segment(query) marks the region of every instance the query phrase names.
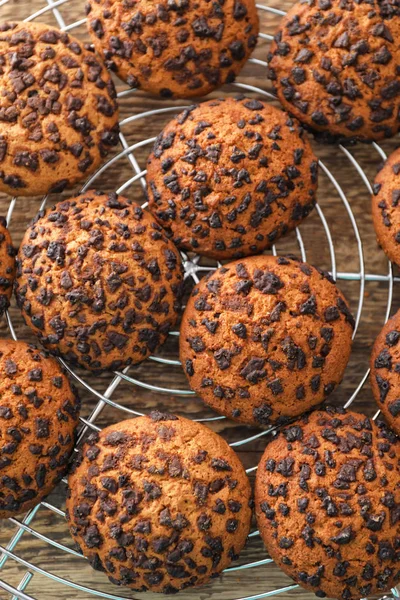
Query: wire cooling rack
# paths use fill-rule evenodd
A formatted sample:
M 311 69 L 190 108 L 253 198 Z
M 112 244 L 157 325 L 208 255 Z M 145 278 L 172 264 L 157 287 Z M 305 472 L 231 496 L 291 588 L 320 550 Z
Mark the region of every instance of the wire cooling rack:
M 372 337 L 360 332 L 363 316 L 367 314 L 369 324 L 376 322 L 379 328 L 388 319 L 391 310 L 395 278 L 390 264 L 380 261 L 380 273 L 366 273 L 365 252 L 357 220 L 369 209 L 369 197 L 372 192 L 370 180 L 379 165 L 386 157 L 385 149 L 374 143 L 368 149 L 365 165 L 365 145 L 360 159 L 358 147 L 315 148 L 320 160 L 320 177 L 319 202 L 313 215 L 287 239 L 272 248 L 272 253 L 295 252 L 303 259 L 328 268 L 341 287 L 347 287 L 356 320 L 355 336 L 361 337 L 361 345 Z M 6 528 L 10 533 L 9 540 L 0 545 L 0 597 L 28 600 L 42 600 L 41 591 L 31 596 L 28 589 L 39 577 L 51 579 L 51 597 L 74 598 L 88 597 L 121 600 L 134 597 L 125 589 L 121 595 L 100 575 L 86 568 L 86 561 L 73 547 L 68 535 L 64 511 L 58 505 L 65 494 L 65 480 L 55 495 L 18 519 L 10 518 Z M 224 417 L 201 412 L 185 382 L 177 356 L 178 331 L 172 331 L 164 349 L 140 366 L 115 373 L 102 393 L 82 371 L 74 372 L 62 361 L 71 378 L 91 401 L 89 414 L 80 418 L 81 426 L 77 444 L 81 443 L 90 430 L 100 430 L 108 421 L 107 410 L 118 420 L 144 414 L 138 410 L 141 395 L 149 391 L 166 409 L 171 402 L 182 406 L 182 411 L 197 406 L 193 416 L 213 427 L 227 429 L 231 444 L 236 450 L 253 456 L 253 463 L 246 469 L 250 476 L 257 469 L 258 452 L 262 451 L 268 431 L 260 431 L 236 425 L 227 425 Z M 154 136 L 146 137 L 153 121 L 162 124 L 185 107 L 173 105 L 144 110 L 150 101 L 133 90 L 121 88 L 117 96 L 124 107 L 121 123 L 120 150 L 85 183 L 81 191 L 118 181 L 118 193 L 143 195 L 146 171 L 142 167 L 154 141 Z M 216 583 L 200 590 L 182 592 L 180 597 L 188 599 L 217 595 L 228 600 L 256 600 L 290 592 L 299 587 L 279 577 L 271 559 L 265 555 L 259 559 L 262 548 L 257 530 L 250 532 L 248 547 L 239 564 L 227 569 L 226 578 L 252 572 L 245 585 L 235 583 L 223 594 Z M 291 4 L 290 0 L 265 0 L 265 4 L 258 5 L 261 21 L 261 30 L 259 48 L 249 62 L 254 75 L 220 91 L 216 95 L 235 92 L 261 96 L 274 102 L 265 77 L 267 47 L 279 18 L 286 13 L 280 9 Z M 15 0 L 16 13 L 8 12 L 5 16 L 20 20 L 49 20 L 65 31 L 84 36 L 85 22 L 81 0 L 79 4 L 82 18 L 72 22 L 69 16 L 75 0 L 37 0 L 40 7 L 34 14 L 19 14 L 21 5 Z M 369 374 L 365 366 L 368 362 L 368 351 L 363 350 L 364 363 L 351 366 L 358 375 L 358 381 L 353 375 L 351 385 L 344 383 L 337 399 L 347 408 L 357 400 Z M 182 253 L 187 283 L 193 285 L 208 271 L 217 267 L 217 263 Z M 352 209 L 354 198 L 345 188 L 338 173 L 343 168 L 350 170 L 353 185 L 365 203 L 356 216 Z M 57 567 L 59 553 L 76 564 L 73 577 L 59 575 Z M 18 198 L 9 200 L 7 219 L 11 232 L 19 209 Z M 6 315 L 8 335 L 16 339 L 20 336 L 12 311 Z M 129 385 L 133 402 L 119 401 L 119 393 L 123 385 Z M 11 566 L 18 566 L 19 583 L 8 583 Z M 379 299 L 379 313 L 372 316 L 378 288 L 380 295 L 385 294 L 385 301 Z M 37 559 L 44 551 L 55 560 L 47 560 L 45 567 Z M 6 5 L 12 4 L 12 0 L 0 0 L 0 22 Z M 121 164 L 129 167 L 130 175 L 119 178 Z M 250 594 L 249 582 L 258 580 L 257 593 Z M 157 379 L 166 383 L 155 385 L 151 375 L 158 372 Z M 400 598 L 399 592 L 392 589 L 392 598 Z M 40 202 L 40 208 L 45 208 L 47 197 Z M 34 552 L 26 552 L 32 544 Z

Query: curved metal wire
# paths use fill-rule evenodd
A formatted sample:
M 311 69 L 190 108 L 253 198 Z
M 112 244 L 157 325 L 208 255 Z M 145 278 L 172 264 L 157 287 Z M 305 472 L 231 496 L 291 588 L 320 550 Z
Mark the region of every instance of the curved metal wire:
M 25 586 L 28 584 L 32 576 L 29 572 L 27 572 L 17 589 L 15 588 L 4 581 L 0 579 L 0 589 L 2 589 L 10 594 L 13 594 L 13 598 L 18 598 L 22 600 L 35 600 L 33 597 L 26 594 L 22 591 L 21 584 Z M 28 579 L 28 575 L 30 575 L 29 577 Z M 1 2 L 0 5 L 1 7 Z
M 36 530 L 32 525 L 40 510 L 48 510 L 61 519 L 65 519 L 65 512 L 47 501 L 43 501 L 20 520 L 9 519 L 16 530 L 6 547 L 0 546 L 0 571 L 10 558 L 28 569 L 17 588 L 0 579 L 0 589 L 22 600 L 36 600 L 24 591 L 35 573 L 48 577 L 57 583 L 94 596 L 111 600 L 126 600 L 128 597 L 103 592 L 66 579 L 39 567 L 17 555 L 16 549 L 23 535 L 29 535 L 52 547 L 82 559 L 82 555 L 47 535 Z M 385 321 L 389 317 L 393 294 L 393 273 L 390 263 L 387 275 L 365 274 L 364 259 L 361 237 L 349 202 L 340 184 L 325 163 L 320 162 L 320 169 L 334 187 L 346 210 L 356 242 L 359 262 L 359 271 L 355 273 L 337 271 L 336 254 L 332 235 L 321 204 L 317 204 L 316 209 L 328 246 L 332 274 L 334 278 L 359 282 L 359 298 L 356 315 L 356 333 L 361 319 L 366 281 L 382 281 L 387 283 L 388 291 Z M 60 360 L 72 378 L 97 400 L 97 404 L 87 418 L 81 417 L 81 428 L 78 438 L 78 445 L 82 442 L 88 430 L 101 430 L 96 421 L 105 407 L 109 406 L 129 415 L 139 416 L 144 413 L 111 399 L 122 380 L 136 387 L 185 398 L 195 396 L 192 391 L 153 385 L 140 380 L 126 369 L 122 372 L 116 372 L 106 390 L 102 393 L 95 389 L 64 362 Z M 144 139 L 130 146 L 126 140 L 123 130 L 128 124 L 157 115 L 181 112 L 186 106 L 165 107 L 129 116 L 120 121 L 121 131 L 120 138 L 122 149 L 89 178 L 81 191 L 87 190 L 99 177 L 122 158 L 127 158 L 133 170 L 133 175 L 119 187 L 118 193 L 122 193 L 139 181 L 144 188 L 146 170 L 141 169 L 135 155 L 135 151 L 154 142 L 154 138 Z M 66 25 L 60 10 L 70 0 L 42 0 L 48 4 L 24 20 L 33 20 L 51 11 L 63 31 L 71 31 L 85 23 L 85 18 Z M 189 257 L 182 252 L 186 278 L 192 278 L 196 284 L 200 275 L 221 265 L 206 267 L 199 263 L 199 256 Z M 295 584 L 250 596 L 238 598 L 237 600 L 259 600 L 294 590 L 299 587 Z M 340 150 L 344 153 L 366 186 L 367 192 L 371 193 L 371 186 L 362 168 L 348 149 L 340 145 Z M 266 558 L 230 567 L 225 571 L 229 573 L 248 569 L 264 567 L 272 563 L 272 559 Z M 272 432 L 273 428 L 246 436 L 231 443 L 231 447 L 238 448 L 267 436 Z M 238 82 L 233 85 L 240 91 L 254 93 L 270 99 L 276 99 L 272 93 L 254 86 Z M 149 360 L 165 366 L 180 367 L 180 361 L 159 356 L 151 356 Z M 295 233 L 300 255 L 303 261 L 307 260 L 306 244 L 298 227 Z M 350 406 L 368 377 L 368 370 L 345 405 Z M 7 214 L 7 223 L 10 224 L 17 205 L 17 198 L 11 198 Z M 273 7 L 257 4 L 259 10 L 283 16 L 286 12 Z M 17 335 L 8 312 L 6 318 L 10 334 L 16 340 Z M 256 58 L 251 58 L 250 62 L 264 69 L 268 63 Z M 135 89 L 126 89 L 118 93 L 118 99 L 135 93 Z M 387 157 L 378 144 L 372 144 L 382 161 Z M 204 422 L 219 421 L 226 417 L 216 416 L 197 420 Z M 273 35 L 263 32 L 259 36 L 265 40 L 271 40 Z M 249 539 L 260 537 L 257 530 L 249 534 Z M 179 335 L 179 331 L 171 331 L 170 336 L 175 340 Z M 274 245 L 271 250 L 274 255 L 280 254 Z M 247 469 L 248 473 L 254 472 L 257 466 Z M 1 7 L 9 0 L 0 0 Z M 40 207 L 45 208 L 47 196 Z M 399 597 L 394 589 L 393 596 Z

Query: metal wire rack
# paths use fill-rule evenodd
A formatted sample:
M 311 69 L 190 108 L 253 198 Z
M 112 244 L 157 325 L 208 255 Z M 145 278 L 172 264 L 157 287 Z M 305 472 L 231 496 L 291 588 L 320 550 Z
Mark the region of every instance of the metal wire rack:
M 47 511 L 54 517 L 63 521 L 66 513 L 48 500 L 43 502 L 20 519 L 10 518 L 9 522 L 15 531 L 6 546 L 0 545 L 0 598 L 5 591 L 7 598 L 27 600 L 42 600 L 29 595 L 27 589 L 35 574 L 49 578 L 57 585 L 70 587 L 71 598 L 79 598 L 81 593 L 97 598 L 112 600 L 123 600 L 133 596 L 126 592 L 122 596 L 102 590 L 102 582 L 93 574 L 93 587 L 80 582 L 77 568 L 75 580 L 67 579 L 24 558 L 19 551 L 22 537 L 31 536 L 43 544 L 83 561 L 83 557 L 71 547 L 57 540 L 49 527 L 45 534 L 34 527 L 39 511 Z M 364 250 L 358 225 L 349 200 L 341 184 L 336 178 L 326 160 L 319 160 L 320 174 L 341 206 L 347 221 L 347 238 L 356 249 L 358 268 L 349 272 L 339 270 L 333 235 L 326 218 L 324 202 L 316 206 L 317 235 L 325 238 L 330 271 L 339 282 L 351 282 L 358 287 L 355 306 L 356 324 L 354 336 L 358 333 L 363 311 L 367 284 L 375 282 L 386 286 L 386 313 L 380 316 L 382 325 L 388 318 L 391 310 L 395 278 L 390 262 L 385 272 L 374 274 L 365 272 Z M 88 394 L 92 396 L 96 402 L 89 415 L 80 419 L 81 423 L 77 444 L 81 443 L 90 430 L 101 430 L 98 421 L 105 408 L 110 407 L 119 411 L 121 419 L 144 414 L 112 398 L 122 382 L 131 384 L 133 390 L 150 390 L 157 393 L 186 399 L 195 393 L 186 388 L 154 385 L 147 378 L 136 375 L 128 368 L 121 372 L 116 372 L 103 393 L 98 391 L 79 374 L 61 361 L 73 380 Z M 82 191 L 92 188 L 103 175 L 115 170 L 122 160 L 128 160 L 133 174 L 118 187 L 117 193 L 123 193 L 136 184 L 145 188 L 145 171 L 140 165 L 138 154 L 141 150 L 149 152 L 155 138 L 140 139 L 131 145 L 124 132 L 128 125 L 134 124 L 137 131 L 146 131 L 145 121 L 161 115 L 172 116 L 185 106 L 164 106 L 153 110 L 149 110 L 127 116 L 121 122 L 120 151 L 98 170 L 83 186 Z M 58 27 L 65 31 L 74 32 L 85 25 L 85 18 L 67 24 L 68 4 L 71 0 L 43 0 L 43 6 L 24 20 L 31 21 L 52 14 Z M 367 198 L 372 192 L 370 180 L 352 149 L 338 145 L 336 153 L 349 162 L 354 171 L 354 178 Z M 199 256 L 182 254 L 186 279 L 196 283 L 204 273 L 217 267 L 218 263 L 203 262 Z M 260 38 L 265 43 L 272 39 L 271 32 L 264 31 L 265 17 L 271 15 L 282 16 L 286 13 L 279 8 L 279 0 L 264 0 L 264 4 L 258 4 L 263 26 Z M 241 594 L 237 600 L 257 600 L 293 591 L 299 586 L 292 584 L 252 595 Z M 266 437 L 270 431 L 252 431 L 245 436 L 230 443 L 235 449 L 248 448 L 256 441 Z M 239 81 L 229 90 L 244 93 L 257 94 L 273 101 L 275 97 L 267 90 Z M 7 564 L 14 560 L 25 572 L 16 587 L 2 579 L 7 576 Z M 258 560 L 254 560 L 230 567 L 227 572 L 231 573 L 270 565 L 274 561 L 266 556 Z M 150 357 L 148 365 L 179 369 L 181 363 L 175 358 L 156 355 Z M 357 397 L 368 377 L 368 369 L 345 400 L 344 406 L 349 407 Z M 308 253 L 302 232 L 298 228 L 295 233 L 298 254 L 306 262 Z M 12 232 L 13 226 L 13 216 L 18 209 L 17 197 L 9 202 L 7 220 Z M 249 61 L 259 68 L 260 81 L 265 82 L 266 61 L 254 57 Z M 371 154 L 375 155 L 376 165 L 386 158 L 385 151 L 375 142 L 371 147 Z M 17 340 L 17 332 L 9 313 L 6 318 L 10 336 Z M 135 90 L 123 89 L 117 94 L 120 100 L 133 95 Z M 223 421 L 226 417 L 206 416 L 197 420 L 209 422 Z M 176 355 L 178 331 L 172 331 L 170 335 Z M 249 545 L 259 536 L 258 531 L 252 531 L 249 536 Z M 10 0 L 0 0 L 0 21 L 2 16 L 1 9 Z M 392 590 L 392 598 L 400 598 L 399 590 Z M 48 199 L 44 197 L 39 209 L 44 208 Z M 246 469 L 249 474 L 256 470 L 256 465 Z M 278 249 L 274 246 L 271 253 L 278 254 Z M 271 5 L 275 1 L 278 7 Z

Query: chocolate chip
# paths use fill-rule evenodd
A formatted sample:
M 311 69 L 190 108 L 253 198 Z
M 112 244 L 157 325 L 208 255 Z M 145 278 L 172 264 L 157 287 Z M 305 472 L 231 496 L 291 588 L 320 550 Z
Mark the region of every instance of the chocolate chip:
M 390 353 L 387 349 L 383 349 L 376 358 L 374 362 L 374 364 L 375 368 L 380 369 L 388 369 L 390 370 L 392 366 L 392 358 Z
M 385 340 L 387 345 L 391 347 L 397 345 L 398 342 L 400 338 L 400 332 L 396 331 L 397 330 L 393 330 L 386 334 Z
M 345 528 L 335 536 L 330 538 L 334 543 L 341 545 L 345 545 L 349 543 L 353 539 L 354 535 L 353 531 L 351 527 L 352 526 L 349 526 Z

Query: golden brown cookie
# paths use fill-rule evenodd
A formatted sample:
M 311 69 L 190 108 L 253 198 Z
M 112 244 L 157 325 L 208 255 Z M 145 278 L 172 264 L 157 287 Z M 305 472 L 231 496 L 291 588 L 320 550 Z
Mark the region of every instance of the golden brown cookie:
M 75 429 L 78 423 L 80 403 L 67 378 L 56 360 L 49 357 L 47 353 L 23 342 L 2 339 L 0 345 L 0 518 L 10 517 L 28 510 L 40 502 L 45 496 L 49 494 L 65 474 L 69 457 L 73 447 Z
M 330 408 L 307 415 L 282 431 L 267 447 L 258 467 L 256 483 L 256 516 L 261 536 L 270 555 L 283 571 L 303 587 L 314 592 L 316 596 L 352 600 L 386 593 L 400 581 L 400 539 L 399 534 L 400 512 L 400 443 L 395 434 L 381 423 L 377 425 L 364 415 L 337 409 Z
M 206 0 L 160 0 L 156 3 L 143 0 L 128 1 L 116 0 L 89 0 L 87 5 L 88 29 L 95 47 L 99 54 L 103 54 L 107 66 L 132 87 L 139 88 L 165 98 L 203 96 L 224 84 L 233 82 L 257 43 L 258 27 L 258 17 L 254 0 L 225 0 L 221 2 L 210 2 Z
M 376 176 L 373 188 L 372 207 L 372 213 L 373 221 L 378 243 L 382 248 L 389 259 L 400 266 L 400 208 L 399 204 L 400 200 L 400 149 L 396 149 L 390 156 L 385 163 L 383 167 Z
M 128 586 L 136 590 L 170 593 L 193 586 L 201 585 L 216 576 L 234 560 L 244 546 L 249 531 L 251 515 L 251 491 L 249 481 L 242 465 L 235 453 L 222 438 L 200 423 L 154 411 L 149 417 L 142 417 L 118 423 L 90 436 L 76 462 L 69 479 L 66 508 L 66 514 L 72 536 L 94 568 L 105 572 L 113 584 Z
M 0 26 L 0 85 L 2 92 L 0 99 L 0 190 L 11 195 L 30 196 L 59 192 L 85 178 L 98 167 L 110 150 L 119 140 L 118 112 L 115 89 L 109 74 L 97 56 L 79 41 L 68 34 L 43 24 L 30 23 L 6 23 Z
M 91 191 L 72 199 L 60 202 L 51 209 L 39 213 L 28 229 L 21 244 L 17 261 L 16 297 L 26 322 L 49 350 L 70 362 L 92 370 L 114 370 L 144 360 L 164 342 L 171 327 L 176 322 L 183 276 L 179 252 L 151 216 L 132 201 L 116 194 Z
M 259 425 L 281 424 L 319 404 L 331 393 L 340 382 L 349 359 L 354 321 L 344 298 L 329 275 L 309 265 L 290 258 L 261 255 L 228 264 L 207 275 L 194 289 L 183 315 L 180 337 L 180 358 L 192 389 L 211 407 L 223 415 L 245 423 Z
M 12 244 L 11 237 L 6 225 L 6 220 L 2 217 L 0 217 L 0 316 L 7 310 L 12 293 L 15 274 L 15 256 L 16 252 Z
M 285 113 L 260 100 L 240 97 L 209 101 L 186 110 L 170 122 L 158 137 L 147 164 L 147 182 L 150 209 L 161 225 L 169 230 L 176 244 L 184 249 L 218 259 L 237 258 L 261 252 L 301 222 L 314 208 L 318 167 L 316 158 L 301 126 Z
M 310 0 L 306 2 L 296 2 L 284 18 L 277 32 L 269 54 L 269 66 L 268 73 L 273 82 L 282 105 L 292 114 L 314 131 L 322 141 L 350 140 L 371 141 L 394 136 L 399 131 L 400 89 L 400 48 L 398 42 L 400 34 L 400 8 L 398 2 L 389 0 Z
M 371 371 L 370 378 L 373 394 L 380 410 L 391 427 L 400 435 L 400 311 L 398 311 L 383 327 L 374 344 L 371 356 Z

